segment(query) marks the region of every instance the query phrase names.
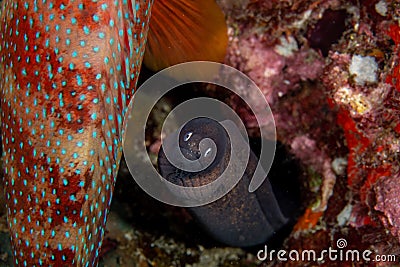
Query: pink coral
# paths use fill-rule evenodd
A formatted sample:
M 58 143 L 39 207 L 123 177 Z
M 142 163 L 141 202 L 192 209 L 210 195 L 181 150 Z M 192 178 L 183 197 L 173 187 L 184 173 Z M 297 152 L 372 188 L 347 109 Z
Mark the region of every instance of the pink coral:
M 297 0 L 290 9 L 282 1 L 272 5 L 263 5 L 261 1 L 246 1 L 247 9 L 240 10 L 226 9 L 230 15 L 231 42 L 228 50 L 227 63 L 245 72 L 261 89 L 271 106 L 276 123 L 278 138 L 307 169 L 317 172 L 322 178 L 319 196 L 321 202 L 313 214 L 309 208 L 298 224 L 313 226 L 321 219 L 326 221 L 337 216 L 346 205 L 352 206 L 349 220 L 340 227 L 349 227 L 359 234 L 368 226 L 379 232 L 382 240 L 391 238 L 385 234 L 384 226 L 398 238 L 399 203 L 397 199 L 400 189 L 394 185 L 399 172 L 400 132 L 400 33 L 396 4 L 385 1 L 386 11 L 382 13 L 376 1 L 364 1 L 359 6 L 346 1 L 320 1 L 316 4 Z M 230 103 L 240 114 L 249 128 L 257 126 L 253 115 L 232 96 Z M 342 176 L 333 172 L 331 164 L 337 158 L 347 158 L 347 172 Z M 341 26 L 333 38 L 330 31 L 318 29 L 334 28 L 335 23 Z M 363 75 L 366 69 L 371 75 Z M 280 13 L 279 20 L 274 15 Z
M 400 239 L 400 201 L 399 197 L 400 187 L 399 178 L 400 180 L 400 175 L 398 174 L 393 176 L 388 177 L 384 177 L 377 182 L 374 186 L 374 192 L 375 190 L 377 204 L 375 206 L 375 210 L 379 211 L 382 213 L 380 216 L 385 226 L 390 230 L 392 234 Z

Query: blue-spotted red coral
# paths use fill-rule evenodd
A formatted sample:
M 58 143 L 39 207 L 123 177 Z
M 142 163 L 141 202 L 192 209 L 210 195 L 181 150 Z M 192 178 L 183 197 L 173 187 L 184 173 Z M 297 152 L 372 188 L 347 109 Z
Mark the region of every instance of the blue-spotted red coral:
M 127 105 L 135 89 L 144 53 L 153 0 L 123 1 L 54 1 L 50 0 L 18 1 L 5 0 L 0 3 L 0 82 L 2 137 L 5 184 L 8 220 L 16 266 L 97 266 L 106 221 L 122 151 L 122 124 Z M 200 3 L 177 0 L 157 0 L 156 8 L 166 12 L 158 12 L 158 20 L 166 23 L 160 24 L 154 23 L 150 30 L 152 38 L 148 41 L 153 53 L 148 58 L 149 65 L 153 59 L 162 60 L 163 48 L 154 52 L 154 48 L 163 47 L 163 37 L 168 36 L 168 55 L 179 62 L 187 60 L 220 60 L 224 57 L 227 38 L 224 17 L 213 0 L 205 0 Z M 176 38 L 169 35 L 173 25 L 174 33 L 191 32 L 194 26 L 199 36 L 180 35 Z M 212 45 L 202 46 L 203 39 L 211 38 L 220 48 L 216 51 Z M 203 49 L 193 57 L 188 51 L 196 51 L 199 47 Z M 159 68 L 178 62 L 167 60 Z
M 16 266 L 93 266 L 97 263 L 121 152 L 122 122 L 127 103 L 135 86 L 144 50 L 151 5 L 151 1 L 83 1 L 69 2 L 45 1 L 2 1 L 0 17 L 1 40 L 0 61 L 0 74 L 3 156 L 5 172 L 5 186 L 9 226 Z

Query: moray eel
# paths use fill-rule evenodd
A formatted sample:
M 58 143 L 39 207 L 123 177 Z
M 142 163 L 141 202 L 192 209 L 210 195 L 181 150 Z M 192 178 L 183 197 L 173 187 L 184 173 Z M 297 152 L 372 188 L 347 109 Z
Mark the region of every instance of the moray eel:
M 153 4 L 153 0 L 94 0 L 90 1 L 74 0 L 67 1 L 53 0 L 3 0 L 0 4 L 0 76 L 1 120 L 5 196 L 7 208 L 8 223 L 16 266 L 97 266 L 108 212 L 121 156 L 123 133 L 122 124 L 128 103 L 135 89 L 144 53 L 152 8 L 160 16 L 151 27 L 148 47 L 151 54 L 145 58 L 153 70 L 181 61 L 197 59 L 220 60 L 224 57 L 224 44 L 226 47 L 226 26 L 221 12 L 213 1 L 158 0 Z M 180 52 L 198 48 L 208 34 L 218 40 L 219 51 L 186 54 Z M 192 32 L 193 28 L 198 29 L 200 34 L 172 37 L 168 34 Z M 169 58 L 163 60 L 164 46 L 168 47 Z M 190 38 L 190 41 L 181 41 L 182 37 Z M 213 20 L 217 20 L 215 27 L 211 28 Z M 161 43 L 167 34 L 166 44 Z M 215 37 L 216 29 L 220 37 Z M 212 11 L 207 10 L 207 4 Z M 196 44 L 185 48 L 189 44 Z
M 254 153 L 250 151 L 249 161 L 245 173 L 237 185 L 227 194 L 215 202 L 199 207 L 188 208 L 191 213 L 198 223 L 215 239 L 230 246 L 247 247 L 265 243 L 290 222 L 291 216 L 285 205 L 281 206 L 268 179 L 253 193 L 249 193 L 248 188 L 252 175 L 257 165 L 258 160 Z M 211 153 L 211 147 L 203 149 L 203 155 L 201 154 L 199 146 L 201 140 L 208 138 L 212 139 L 216 145 L 216 154 L 213 162 L 206 168 L 199 172 L 189 172 L 178 169 L 168 161 L 162 146 L 159 152 L 158 161 L 158 167 L 161 175 L 170 182 L 184 187 L 198 187 L 212 182 L 219 177 L 227 166 L 230 158 L 230 142 L 228 134 L 218 122 L 212 119 L 200 117 L 186 123 L 179 133 L 179 148 L 184 156 L 190 160 L 197 160 Z

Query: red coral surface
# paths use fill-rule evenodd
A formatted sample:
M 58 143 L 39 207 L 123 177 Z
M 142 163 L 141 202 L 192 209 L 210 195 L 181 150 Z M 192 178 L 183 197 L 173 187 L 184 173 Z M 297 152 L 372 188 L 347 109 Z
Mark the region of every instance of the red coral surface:
M 373 246 L 378 253 L 398 251 L 400 240 L 400 189 L 399 185 L 400 121 L 400 46 L 399 3 L 386 1 L 365 1 L 359 3 L 342 1 L 320 1 L 312 3 L 305 1 L 295 1 L 290 8 L 285 1 L 279 1 L 272 5 L 261 4 L 262 1 L 235 1 L 244 3 L 246 8 L 238 12 L 238 7 L 225 6 L 230 28 L 230 44 L 226 62 L 249 75 L 261 89 L 270 104 L 275 118 L 278 138 L 303 165 L 305 172 L 304 189 L 316 193 L 308 195 L 308 206 L 287 243 L 288 247 L 311 247 L 319 244 L 317 236 L 313 237 L 309 232 L 318 229 L 334 239 L 337 233 L 347 237 L 353 244 L 362 247 Z M 248 127 L 256 127 L 256 122 L 250 112 L 232 97 L 231 103 L 246 121 Z M 345 161 L 347 166 L 343 173 L 333 163 Z M 363 77 L 357 69 L 371 72 L 371 77 Z M 356 61 L 361 59 L 370 64 L 355 65 Z M 300 242 L 301 237 L 308 237 L 306 244 Z M 373 239 L 370 233 L 376 233 Z

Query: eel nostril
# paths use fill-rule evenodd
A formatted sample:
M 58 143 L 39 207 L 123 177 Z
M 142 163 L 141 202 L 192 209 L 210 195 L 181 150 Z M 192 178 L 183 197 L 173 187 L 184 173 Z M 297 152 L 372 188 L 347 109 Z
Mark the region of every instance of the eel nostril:
M 202 156 L 201 155 L 200 151 L 194 151 L 193 153 L 197 160 L 198 159 Z

